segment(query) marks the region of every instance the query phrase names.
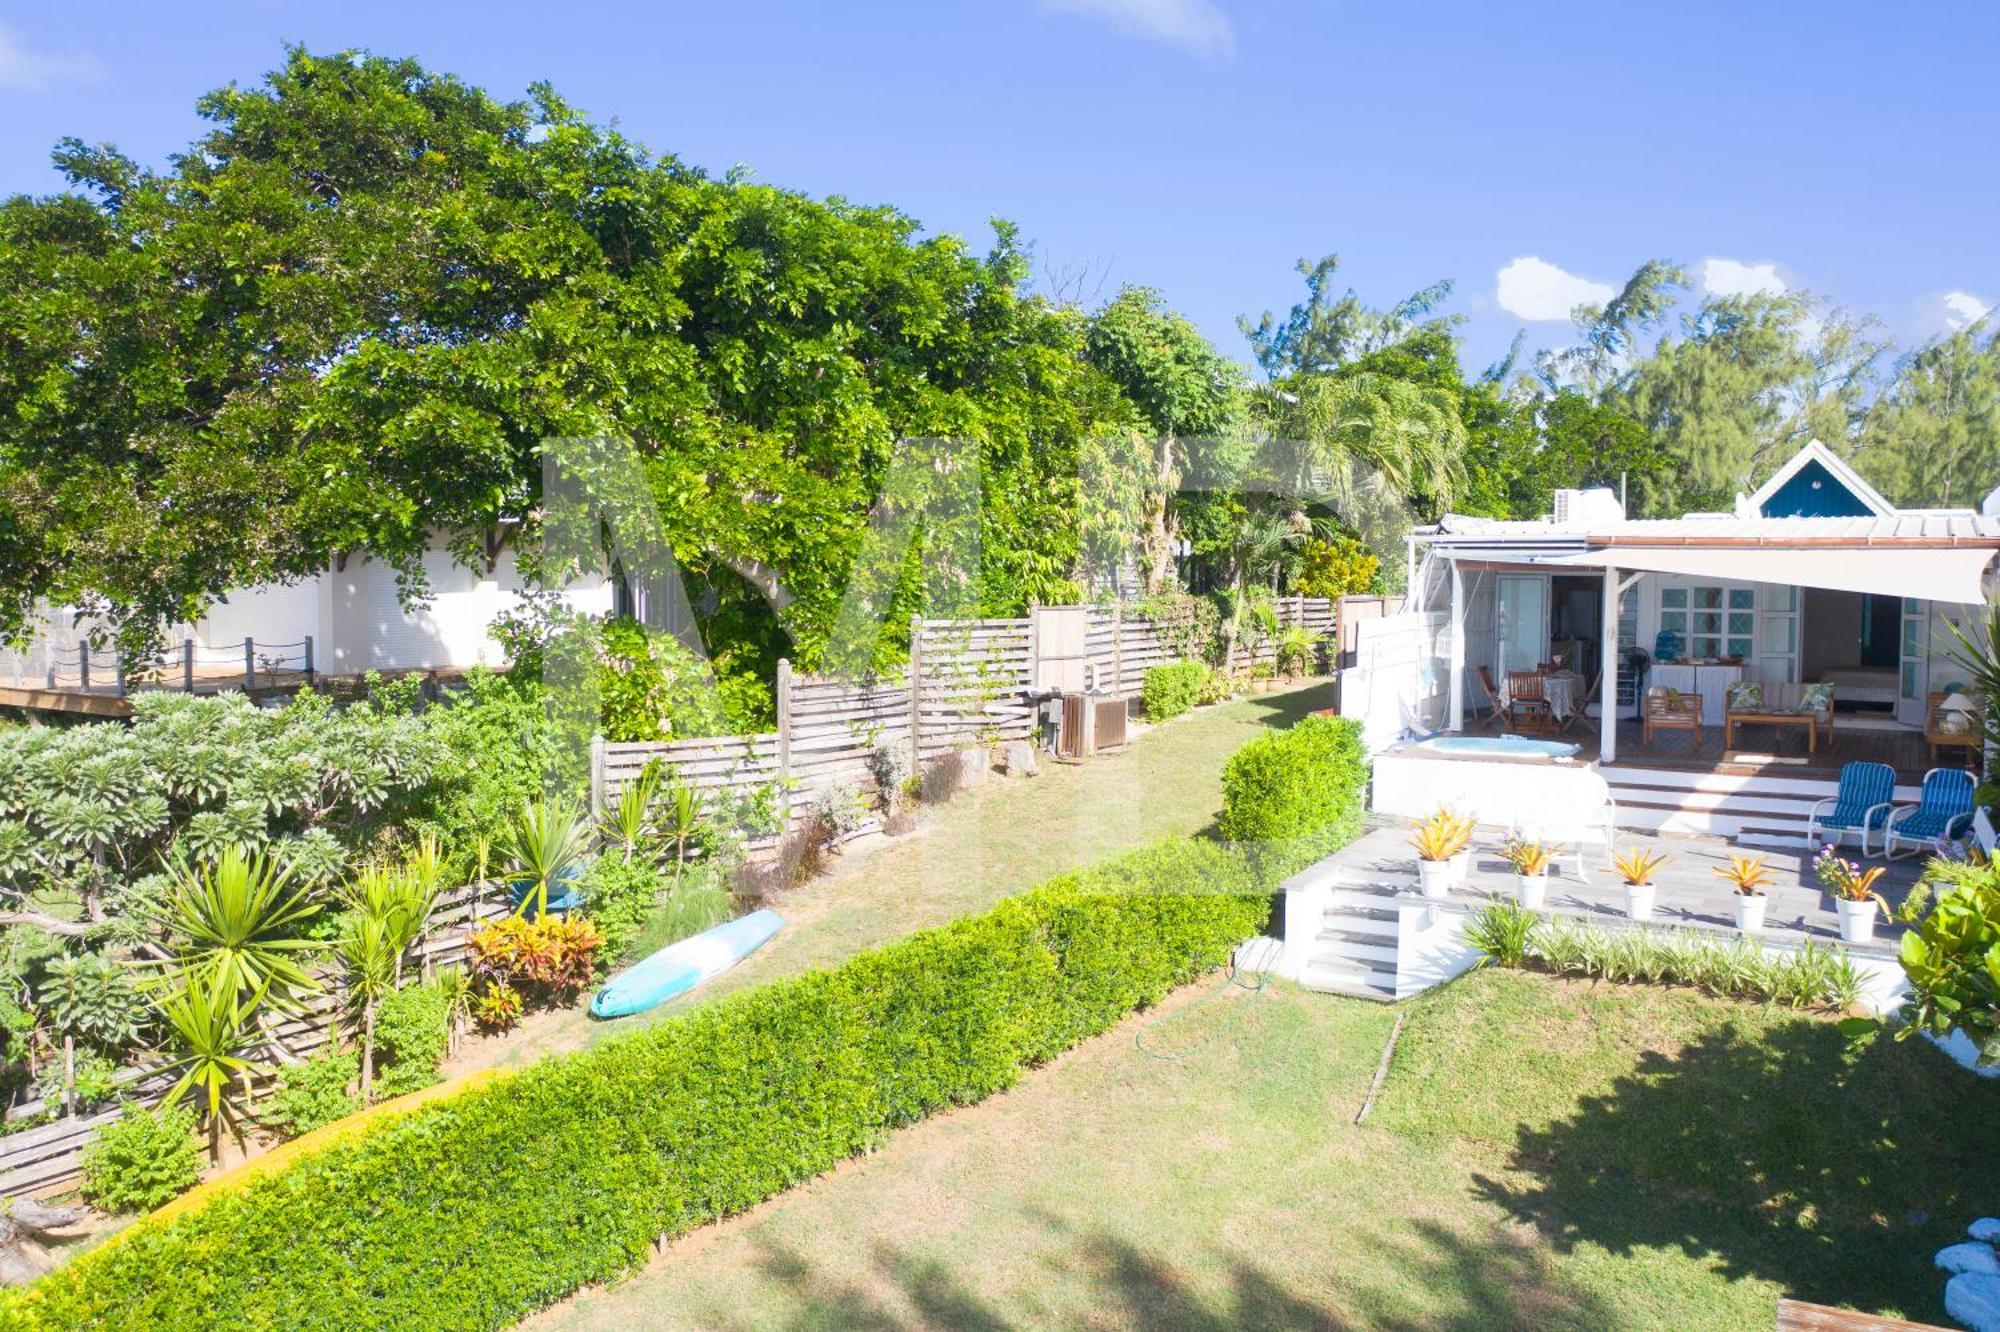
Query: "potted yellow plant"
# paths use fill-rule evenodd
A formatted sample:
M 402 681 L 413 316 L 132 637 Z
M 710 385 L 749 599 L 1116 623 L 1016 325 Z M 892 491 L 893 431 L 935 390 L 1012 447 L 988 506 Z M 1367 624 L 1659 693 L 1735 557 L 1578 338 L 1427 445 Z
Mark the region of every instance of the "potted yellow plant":
M 1766 890 L 1774 878 L 1765 858 L 1730 855 L 1726 865 L 1714 867 L 1713 872 L 1731 883 L 1734 897 L 1735 921 L 1738 930 L 1745 933 L 1761 933 L 1764 929 L 1768 898 Z
M 1542 843 L 1515 838 L 1503 846 L 1502 855 L 1515 872 L 1519 905 L 1530 910 L 1540 909 L 1545 902 L 1548 873 L 1554 854 L 1553 849 Z
M 1873 940 L 1878 911 L 1888 912 L 1888 902 L 1872 887 L 1884 872 L 1884 867 L 1878 866 L 1862 869 L 1859 865 L 1840 856 L 1830 843 L 1814 859 L 1813 866 L 1817 879 L 1834 896 L 1842 940 L 1848 943 L 1867 943 Z
M 1424 897 L 1444 898 L 1454 882 L 1454 857 L 1466 854 L 1470 844 L 1472 821 L 1441 806 L 1434 814 L 1417 825 L 1410 841 L 1418 856 L 1419 885 Z
M 1636 921 L 1647 921 L 1653 917 L 1656 899 L 1656 887 L 1653 878 L 1668 861 L 1667 855 L 1633 848 L 1615 857 L 1614 864 L 1624 881 L 1627 916 Z

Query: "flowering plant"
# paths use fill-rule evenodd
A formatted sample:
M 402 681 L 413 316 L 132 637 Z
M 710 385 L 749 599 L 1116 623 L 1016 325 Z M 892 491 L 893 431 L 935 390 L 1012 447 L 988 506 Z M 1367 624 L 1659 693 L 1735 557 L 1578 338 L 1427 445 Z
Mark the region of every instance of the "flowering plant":
M 1835 846 L 1829 843 L 1814 857 L 1813 866 L 1817 880 L 1836 897 L 1850 901 L 1866 901 L 1873 899 L 1887 907 L 1886 901 L 1873 890 L 1873 885 L 1885 872 L 1883 867 L 1876 866 L 1865 869 L 1839 855 Z

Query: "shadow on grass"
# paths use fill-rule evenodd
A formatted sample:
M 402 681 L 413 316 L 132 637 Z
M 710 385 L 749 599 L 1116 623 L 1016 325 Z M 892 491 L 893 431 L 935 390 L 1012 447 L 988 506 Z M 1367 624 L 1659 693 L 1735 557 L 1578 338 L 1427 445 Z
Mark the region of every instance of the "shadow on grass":
M 1460 1332 L 1498 1328 L 1597 1329 L 1616 1325 L 1615 1317 L 1582 1293 L 1557 1293 L 1544 1253 L 1516 1244 L 1473 1245 L 1435 1224 L 1417 1224 L 1403 1240 L 1370 1247 L 1372 1266 L 1389 1257 L 1397 1276 L 1394 1289 L 1344 1288 L 1341 1254 L 1328 1253 L 1323 1270 L 1290 1274 L 1240 1257 L 1215 1267 L 1222 1280 L 1192 1280 L 1185 1252 L 1169 1258 L 1105 1233 L 1079 1234 L 1058 1219 L 1045 1217 L 1042 1222 L 1065 1239 L 1063 1260 L 1037 1262 L 1029 1279 L 1002 1299 L 982 1292 L 981 1273 L 880 1246 L 872 1256 L 872 1279 L 833 1281 L 796 1249 L 766 1243 L 759 1265 L 765 1277 L 785 1287 L 807 1309 L 781 1326 L 900 1332 L 937 1328 L 992 1332 L 1024 1326 L 1078 1325 L 1213 1332 L 1307 1329 Z M 1337 1309 L 1298 1288 L 1324 1289 L 1330 1284 L 1343 1288 Z M 772 1326 L 768 1316 L 741 1320 L 736 1326 Z M 1005 1270 L 1007 1256 L 995 1254 L 992 1269 Z M 1037 1292 L 1060 1293 L 1056 1300 L 1037 1299 Z
M 1934 1320 L 1940 1313 L 1942 1282 L 1930 1268 L 1931 1255 L 1974 1218 L 2000 1210 L 2000 1172 L 1993 1168 L 1988 1126 L 2000 1121 L 2000 1081 L 1975 1079 L 1920 1041 L 1896 1042 L 1884 1033 L 1852 1047 L 1831 1023 L 1800 1017 L 1748 1033 L 1733 1023 L 1710 1031 L 1674 1055 L 1648 1052 L 1634 1071 L 1547 1128 L 1520 1130 L 1511 1163 L 1522 1174 L 1477 1180 L 1481 1192 L 1564 1248 L 1587 1242 L 1621 1254 L 1639 1247 L 1676 1248 L 1715 1263 L 1729 1276 L 1767 1278 L 1800 1298 Z

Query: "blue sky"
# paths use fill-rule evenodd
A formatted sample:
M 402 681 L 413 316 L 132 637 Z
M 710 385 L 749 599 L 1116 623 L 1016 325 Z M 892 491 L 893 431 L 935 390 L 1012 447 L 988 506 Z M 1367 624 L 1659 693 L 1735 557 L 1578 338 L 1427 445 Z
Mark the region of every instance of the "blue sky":
M 1654 255 L 1680 259 L 1725 289 L 1783 282 L 1875 316 L 1907 345 L 2000 299 L 2000 180 L 1993 131 L 1999 5 L 1481 5 L 1150 0 L 1004 0 L 879 4 L 444 3 L 223 0 L 214 4 L 94 6 L 87 25 L 63 6 L 13 7 L 0 20 L 0 192 L 58 189 L 46 155 L 61 134 L 109 141 L 154 164 L 196 134 L 195 96 L 224 82 L 255 82 L 289 42 L 414 56 L 512 98 L 537 78 L 649 146 L 718 171 L 740 162 L 768 183 L 898 205 L 932 229 L 983 238 L 988 215 L 1015 219 L 1045 265 L 1159 287 L 1231 353 L 1248 358 L 1234 316 L 1287 307 L 1302 290 L 1293 262 L 1334 251 L 1362 296 L 1380 304 L 1442 276 L 1455 279 L 1471 368 L 1499 355 L 1518 328 L 1537 346 L 1563 340 L 1562 312 Z

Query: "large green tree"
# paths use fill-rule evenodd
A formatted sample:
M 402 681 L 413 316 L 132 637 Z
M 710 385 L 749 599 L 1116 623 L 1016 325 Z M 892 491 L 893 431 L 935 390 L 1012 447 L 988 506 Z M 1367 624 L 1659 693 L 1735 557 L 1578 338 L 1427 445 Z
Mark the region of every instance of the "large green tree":
M 1983 321 L 1925 345 L 1899 361 L 1889 385 L 1871 405 L 1861 432 L 1860 464 L 1872 481 L 1897 503 L 1919 506 L 1977 505 L 2000 480 L 2000 329 Z
M 0 607 L 18 625 L 36 596 L 107 611 L 134 646 L 240 583 L 301 578 L 359 551 L 392 562 L 420 597 L 423 549 L 437 531 L 474 567 L 537 535 L 546 440 L 602 437 L 631 442 L 658 506 L 659 526 L 718 650 L 814 659 L 833 625 L 844 579 L 902 438 L 961 439 L 984 465 L 982 603 L 997 611 L 1064 590 L 1078 562 L 1074 510 L 1081 441 L 1137 421 L 1118 388 L 1083 357 L 1083 318 L 1022 293 L 1027 263 L 1008 226 L 984 256 L 895 212 L 706 176 L 590 123 L 545 87 L 510 103 L 409 61 L 296 51 L 259 87 L 222 89 L 199 103 L 211 129 L 160 171 L 71 141 L 55 154 L 75 191 L 0 207 Z

